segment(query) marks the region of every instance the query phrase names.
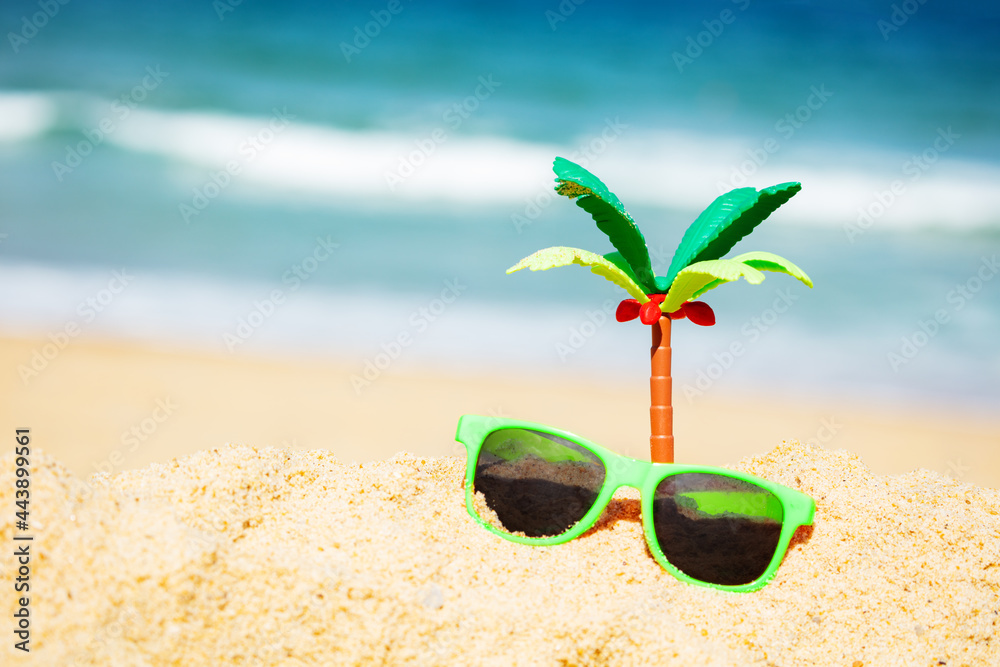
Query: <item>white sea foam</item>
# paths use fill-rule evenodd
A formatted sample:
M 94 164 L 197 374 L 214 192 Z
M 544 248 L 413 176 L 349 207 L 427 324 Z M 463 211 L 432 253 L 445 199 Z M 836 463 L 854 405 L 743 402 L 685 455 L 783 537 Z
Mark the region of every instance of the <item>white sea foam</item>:
M 296 291 L 284 285 L 226 281 L 211 277 L 127 269 L 128 285 L 114 294 L 103 294 L 113 271 L 96 268 L 72 268 L 25 262 L 0 262 L 0 334 L 65 338 L 60 332 L 72 331 L 73 338 L 111 338 L 184 345 L 224 355 L 235 352 L 356 359 L 359 368 L 407 333 L 406 349 L 398 365 L 438 363 L 463 366 L 482 358 L 482 349 L 493 349 L 497 366 L 512 363 L 526 367 L 558 360 L 552 345 L 537 345 L 537 341 L 565 338 L 566 323 L 578 314 L 572 307 L 559 312 L 531 305 L 508 312 L 460 291 L 457 299 L 449 292 L 448 303 L 438 300 L 438 295 L 362 288 L 340 289 L 303 287 Z M 276 289 L 282 293 L 280 300 L 270 301 Z
M 715 136 L 689 131 L 626 127 L 608 144 L 596 133 L 563 145 L 531 142 L 506 137 L 461 135 L 445 127 L 398 131 L 344 129 L 294 121 L 276 131 L 274 118 L 236 116 L 222 113 L 165 111 L 141 106 L 119 123 L 105 139 L 121 149 L 154 154 L 192 169 L 172 171 L 179 189 L 191 192 L 234 161 L 240 172 L 230 196 L 283 198 L 305 195 L 339 202 L 349 200 L 381 206 L 448 203 L 523 207 L 525 199 L 540 196 L 552 185 L 551 159 L 558 154 L 572 158 L 580 146 L 590 146 L 593 159 L 580 158 L 630 206 L 651 206 L 698 212 L 723 190 L 747 184 L 760 187 L 791 180 L 802 181 L 804 190 L 783 209 L 784 221 L 861 228 L 1000 228 L 1000 165 L 961 159 L 951 146 L 937 152 L 935 132 L 912 151 L 889 150 L 845 142 L 821 145 L 800 136 L 776 139 L 780 149 L 761 160 L 765 137 Z M 45 131 L 57 118 L 79 124 L 81 130 L 96 126 L 102 106 L 83 94 L 74 104 L 65 93 L 21 95 L 0 94 L 0 139 L 28 139 Z M 924 170 L 912 161 L 927 150 L 935 158 Z
M 589 165 L 629 205 L 643 205 L 698 211 L 723 189 L 748 184 L 760 187 L 791 180 L 804 182 L 804 190 L 788 207 L 786 218 L 837 226 L 870 226 L 975 228 L 1000 226 L 1000 166 L 940 156 L 925 170 L 907 162 L 913 155 L 850 145 L 813 147 L 792 144 L 784 153 L 779 150 L 762 167 L 749 160 L 747 151 L 759 148 L 746 138 L 718 138 L 677 131 L 626 130 L 618 141 L 608 145 Z M 276 191 L 314 193 L 338 198 L 371 199 L 409 204 L 415 201 L 516 205 L 543 192 L 552 183 L 549 166 L 554 155 L 571 155 L 580 144 L 601 148 L 601 140 L 587 136 L 570 145 L 542 144 L 501 137 L 448 136 L 444 142 L 434 143 L 430 132 L 350 131 L 295 122 L 252 158 L 241 161 L 244 178 Z M 228 160 L 241 160 L 240 147 L 267 127 L 267 119 L 247 119 L 218 115 L 141 112 L 112 139 L 121 146 L 185 160 L 210 170 L 222 170 Z M 420 162 L 411 175 L 387 184 L 405 162 Z M 934 146 L 932 135 L 918 153 Z M 429 155 L 418 144 L 435 147 Z
M 0 141 L 10 142 L 27 140 L 43 134 L 53 126 L 57 116 L 57 106 L 49 96 L 42 94 L 20 93 L 0 93 Z
M 228 161 L 236 161 L 241 177 L 279 191 L 304 191 L 341 197 L 392 199 L 403 201 L 428 200 L 487 203 L 507 203 L 536 190 L 558 148 L 493 137 L 450 137 L 438 144 L 426 132 L 426 136 L 380 131 L 352 131 L 295 122 L 276 131 L 271 118 L 248 119 L 221 115 L 141 111 L 110 140 L 121 147 L 178 158 L 211 170 L 224 170 Z M 410 158 L 421 165 L 399 177 L 400 161 Z M 428 148 L 421 151 L 418 141 Z M 399 180 L 391 183 L 394 172 Z

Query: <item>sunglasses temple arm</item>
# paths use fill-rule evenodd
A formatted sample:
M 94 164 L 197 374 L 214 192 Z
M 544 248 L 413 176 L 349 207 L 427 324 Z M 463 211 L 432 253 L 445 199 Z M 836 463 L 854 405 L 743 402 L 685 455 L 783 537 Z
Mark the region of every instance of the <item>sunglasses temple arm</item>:
M 650 445 L 651 460 L 655 463 L 674 463 L 674 450 L 670 338 L 671 330 L 671 318 L 664 314 L 651 328 L 652 332 L 650 391 L 651 400 L 650 415 L 651 430 Z

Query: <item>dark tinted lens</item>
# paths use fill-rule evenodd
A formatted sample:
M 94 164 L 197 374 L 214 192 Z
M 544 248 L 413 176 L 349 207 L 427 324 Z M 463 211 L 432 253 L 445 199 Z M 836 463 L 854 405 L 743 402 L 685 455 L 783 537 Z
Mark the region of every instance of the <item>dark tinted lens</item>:
M 693 579 L 721 585 L 737 585 L 751 583 L 764 573 L 776 551 L 782 526 L 783 510 L 780 500 L 767 490 L 753 484 L 721 475 L 700 473 L 684 473 L 665 478 L 656 488 L 653 504 L 654 528 L 659 545 L 668 561 Z
M 500 530 L 511 533 L 521 533 L 530 537 L 548 537 L 564 533 L 580 520 L 594 504 L 605 479 L 604 466 L 598 457 L 588 450 L 560 437 L 527 429 L 510 428 L 496 431 L 487 436 L 478 458 L 474 482 L 474 505 L 479 516 Z

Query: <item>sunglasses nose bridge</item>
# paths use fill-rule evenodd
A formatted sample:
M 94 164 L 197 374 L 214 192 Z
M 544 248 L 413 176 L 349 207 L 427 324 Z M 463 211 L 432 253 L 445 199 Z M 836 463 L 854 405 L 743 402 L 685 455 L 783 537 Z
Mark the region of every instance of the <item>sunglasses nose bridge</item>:
M 647 462 L 624 456 L 618 456 L 609 463 L 608 467 L 611 474 L 611 478 L 616 488 L 622 486 L 628 486 L 641 489 L 651 464 Z

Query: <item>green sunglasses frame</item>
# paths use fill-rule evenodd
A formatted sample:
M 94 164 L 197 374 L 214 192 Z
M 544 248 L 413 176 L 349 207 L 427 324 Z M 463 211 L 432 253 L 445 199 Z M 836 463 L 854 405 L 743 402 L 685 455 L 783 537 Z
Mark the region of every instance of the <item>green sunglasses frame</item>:
M 651 463 L 618 454 L 569 432 L 536 423 L 512 419 L 463 414 L 458 423 L 455 439 L 465 446 L 467 454 L 466 476 L 464 480 L 466 508 L 471 517 L 483 528 L 509 541 L 534 546 L 550 546 L 566 543 L 584 534 L 597 522 L 617 490 L 624 486 L 640 489 L 641 514 L 647 545 L 655 560 L 674 577 L 684 582 L 730 592 L 752 592 L 764 587 L 775 575 L 798 527 L 813 524 L 815 505 L 813 498 L 797 490 L 760 478 L 733 470 L 715 467 L 683 464 Z M 756 485 L 770 492 L 781 502 L 783 513 L 782 528 L 774 555 L 763 574 L 750 583 L 737 585 L 714 584 L 690 577 L 668 561 L 657 543 L 653 522 L 653 500 L 657 486 L 664 478 L 681 473 L 710 473 Z M 566 532 L 556 536 L 537 538 L 509 534 L 496 529 L 477 514 L 473 504 L 476 467 L 481 448 L 490 434 L 503 429 L 525 429 L 558 436 L 589 450 L 601 460 L 605 469 L 605 479 L 594 504 L 579 521 Z

